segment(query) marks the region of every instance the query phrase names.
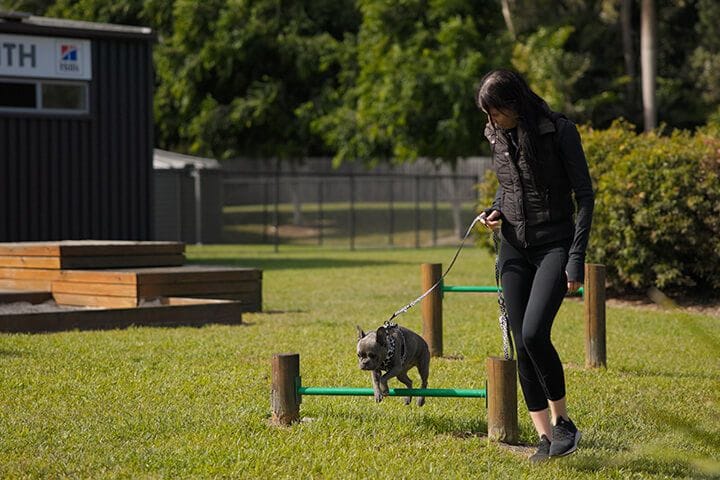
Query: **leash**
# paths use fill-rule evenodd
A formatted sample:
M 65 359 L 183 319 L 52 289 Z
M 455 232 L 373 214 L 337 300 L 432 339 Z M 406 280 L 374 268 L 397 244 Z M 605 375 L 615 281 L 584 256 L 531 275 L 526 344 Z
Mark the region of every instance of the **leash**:
M 497 233 L 493 230 L 493 239 L 496 252 L 495 271 L 496 283 L 498 286 L 498 302 L 500 309 L 500 314 L 499 321 L 502 332 L 503 342 L 503 351 L 505 360 L 512 359 L 514 354 L 505 304 L 503 295 L 499 285 L 500 274 L 499 269 L 499 239 Z M 460 253 L 464 246 L 465 242 L 469 236 L 477 222 L 479 222 L 481 218 L 479 214 L 471 223 L 462 239 L 460 244 L 453 257 L 449 265 L 438 281 L 425 292 L 414 300 L 403 307 L 394 312 L 390 318 L 384 322 L 385 328 L 398 325 L 392 321 L 397 317 L 405 313 L 432 292 L 436 287 L 441 284 L 452 268 Z
M 466 232 L 448 267 L 437 282 L 421 295 L 417 298 L 394 313 L 392 315 L 385 323 L 387 324 L 400 315 L 405 313 L 423 299 L 434 289 L 443 282 L 444 278 L 452 268 L 457 258 L 472 230 L 475 225 L 480 219 L 480 215 L 478 215 L 472 222 Z
M 503 352 L 505 360 L 512 360 L 514 355 L 514 350 L 512 342 L 504 297 L 500 284 L 500 269 L 499 265 L 500 243 L 500 239 L 496 230 L 493 230 L 492 236 L 496 254 L 495 267 L 495 274 L 496 284 L 498 288 L 498 303 L 500 312 L 499 323 L 502 334 L 503 348 Z

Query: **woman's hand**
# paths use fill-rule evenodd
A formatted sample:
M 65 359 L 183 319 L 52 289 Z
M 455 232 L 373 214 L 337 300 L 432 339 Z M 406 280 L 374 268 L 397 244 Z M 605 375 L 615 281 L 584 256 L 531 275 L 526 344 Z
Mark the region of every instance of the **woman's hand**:
M 480 222 L 487 228 L 494 230 L 500 227 L 501 221 L 501 214 L 498 210 L 494 210 L 488 215 L 484 212 L 480 214 Z
M 577 290 L 583 286 L 583 282 L 573 281 L 568 281 L 567 283 L 568 291 L 569 293 L 573 293 L 577 292 Z

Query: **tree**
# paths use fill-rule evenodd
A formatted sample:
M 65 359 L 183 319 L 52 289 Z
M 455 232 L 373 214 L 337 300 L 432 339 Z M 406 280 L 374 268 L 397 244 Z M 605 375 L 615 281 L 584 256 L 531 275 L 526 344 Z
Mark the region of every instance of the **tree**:
M 459 158 L 480 153 L 485 119 L 474 103 L 474 88 L 484 72 L 507 58 L 508 42 L 502 34 L 503 19 L 494 2 L 402 0 L 394 3 L 380 0 L 361 0 L 360 7 L 363 18 L 356 45 L 347 45 L 352 49 L 346 57 L 342 73 L 343 89 L 331 97 L 334 101 L 327 104 L 324 114 L 313 123 L 315 130 L 322 133 L 329 146 L 335 150 L 335 163 L 359 161 L 371 165 L 381 162 L 401 163 L 425 157 L 454 166 Z M 460 233 L 459 215 L 455 215 L 456 232 Z
M 656 87 L 657 65 L 657 19 L 654 0 L 642 0 L 641 17 L 641 62 L 643 110 L 644 128 L 646 132 L 654 130 L 657 125 Z

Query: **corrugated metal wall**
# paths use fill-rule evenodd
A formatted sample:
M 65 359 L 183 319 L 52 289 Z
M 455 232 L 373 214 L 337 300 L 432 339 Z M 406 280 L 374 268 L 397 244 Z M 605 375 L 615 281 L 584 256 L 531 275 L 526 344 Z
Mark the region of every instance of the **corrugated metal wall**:
M 152 69 L 151 42 L 146 39 L 96 39 L 92 40 L 93 79 L 90 84 L 90 114 L 86 116 L 21 114 L 0 113 L 0 241 L 19 241 L 83 239 L 149 240 L 153 237 L 152 214 L 153 197 L 152 178 Z
M 190 244 L 197 243 L 222 243 L 223 219 L 222 213 L 223 192 L 222 171 L 212 169 L 201 169 L 197 172 L 200 176 L 200 192 L 196 191 L 197 183 L 191 169 L 156 169 L 154 173 L 155 205 L 155 240 L 180 241 Z M 198 197 L 201 211 L 199 229 L 197 222 Z

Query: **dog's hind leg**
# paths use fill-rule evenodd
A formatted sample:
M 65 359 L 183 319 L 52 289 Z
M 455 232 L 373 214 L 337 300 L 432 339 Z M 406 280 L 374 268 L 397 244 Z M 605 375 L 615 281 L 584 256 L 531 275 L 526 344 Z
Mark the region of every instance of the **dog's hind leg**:
M 421 380 L 421 388 L 426 389 L 428 384 L 429 370 L 429 353 L 425 361 L 421 361 L 417 367 Z M 423 406 L 425 402 L 425 397 L 419 396 L 417 399 L 417 406 Z
M 407 372 L 403 372 L 399 374 L 398 374 L 396 378 L 406 386 L 407 388 L 411 389 L 412 387 L 412 381 L 407 374 Z M 405 405 L 409 405 L 412 399 L 412 397 L 408 396 L 404 397 L 404 401 Z

